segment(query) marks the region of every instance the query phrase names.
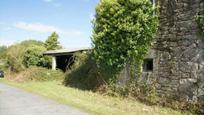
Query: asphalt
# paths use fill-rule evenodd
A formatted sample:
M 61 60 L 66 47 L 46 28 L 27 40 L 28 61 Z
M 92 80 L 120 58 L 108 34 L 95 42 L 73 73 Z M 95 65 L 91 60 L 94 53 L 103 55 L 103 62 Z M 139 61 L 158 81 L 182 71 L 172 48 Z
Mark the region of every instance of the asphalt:
M 89 115 L 89 113 L 83 112 L 75 108 L 65 105 L 61 104 L 43 97 L 29 93 L 24 91 L 7 85 L 0 83 L 0 115 Z

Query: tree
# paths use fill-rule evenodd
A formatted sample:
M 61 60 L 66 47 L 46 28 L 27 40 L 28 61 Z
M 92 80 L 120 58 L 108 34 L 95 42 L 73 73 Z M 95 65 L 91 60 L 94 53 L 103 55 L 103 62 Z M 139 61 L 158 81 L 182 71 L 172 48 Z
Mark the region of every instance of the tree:
M 45 46 L 47 50 L 52 50 L 61 49 L 62 48 L 59 44 L 58 39 L 59 37 L 57 33 L 55 32 L 53 32 L 48 38 L 45 42 Z
M 50 67 L 51 63 L 50 59 L 46 56 L 47 57 L 42 57 L 43 52 L 47 51 L 46 50 L 45 46 L 44 48 L 44 43 L 40 41 L 32 40 L 26 40 L 8 47 L 6 51 L 6 57 L 5 55 L 6 62 L 6 66 L 13 72 L 20 72 L 24 70 L 31 65 L 34 65 L 46 67 Z M 37 62 L 37 63 L 33 61 L 34 59 L 38 61 L 40 61 L 40 63 Z
M 23 64 L 23 56 L 27 48 L 31 47 L 32 46 L 39 45 L 43 45 L 43 43 L 38 41 L 32 40 L 25 40 L 27 41 L 23 41 L 20 43 L 14 44 L 8 47 L 7 51 L 6 52 L 6 59 L 7 63 L 6 66 L 13 72 L 19 72 L 24 70 L 25 68 L 25 66 Z
M 35 46 L 31 47 L 27 48 L 27 49 L 24 54 L 23 57 L 23 63 L 26 67 L 35 66 L 47 67 L 51 67 L 51 59 L 47 56 L 43 56 L 43 52 L 47 51 L 45 50 L 47 49 L 43 46 Z
M 93 22 L 94 28 L 92 39 L 95 48 L 94 52 L 95 58 L 98 64 L 105 64 L 109 67 L 113 69 L 113 74 L 118 74 L 127 62 L 128 63 L 133 65 L 138 63 L 140 66 L 146 54 L 151 46 L 151 42 L 152 42 L 157 29 L 158 23 L 158 17 L 155 13 L 156 9 L 149 0 L 101 0 L 96 8 L 96 12 L 95 19 Z

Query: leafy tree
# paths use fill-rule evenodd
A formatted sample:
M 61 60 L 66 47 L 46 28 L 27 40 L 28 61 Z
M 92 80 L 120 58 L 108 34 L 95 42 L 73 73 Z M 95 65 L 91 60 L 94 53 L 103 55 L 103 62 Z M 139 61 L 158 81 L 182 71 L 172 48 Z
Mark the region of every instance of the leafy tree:
M 35 66 L 47 67 L 51 67 L 51 61 L 49 57 L 47 56 L 43 56 L 43 52 L 47 51 L 45 50 L 47 49 L 43 46 L 32 46 L 34 47 L 29 47 L 25 52 L 23 56 L 23 63 L 26 67 Z
M 10 70 L 14 72 L 18 72 L 22 71 L 28 67 L 27 65 L 30 65 L 26 63 L 30 63 L 30 61 L 32 59 L 25 60 L 25 55 L 27 51 L 28 54 L 28 50 L 33 49 L 37 50 L 36 51 L 36 52 L 32 54 L 35 56 L 29 56 L 31 57 L 35 57 L 37 55 L 42 56 L 42 53 L 47 50 L 46 49 L 44 46 L 44 43 L 39 41 L 31 40 L 27 40 L 20 43 L 16 44 L 15 44 L 11 46 L 10 45 L 6 51 L 6 59 L 7 65 L 6 65 Z M 44 62 L 43 63 L 47 63 L 48 60 L 49 62 L 49 59 L 44 59 Z M 25 61 L 29 61 L 29 62 L 25 62 Z M 46 64 L 42 64 L 40 65 L 44 65 Z M 42 62 L 42 60 L 40 61 Z M 40 49 L 37 49 L 38 48 Z M 41 51 L 43 52 L 40 52 Z M 40 54 L 37 54 L 38 53 Z
M 59 44 L 58 39 L 59 37 L 57 33 L 55 32 L 53 32 L 48 38 L 45 42 L 45 46 L 47 50 L 52 50 L 61 49 L 62 48 Z
M 158 23 L 158 17 L 155 13 L 156 9 L 149 0 L 101 0 L 96 8 L 96 12 L 95 19 L 93 22 L 94 28 L 92 39 L 93 43 L 95 47 L 94 54 L 98 64 L 106 64 L 109 68 L 113 69 L 113 76 L 119 73 L 126 63 L 133 64 L 131 65 L 137 64 L 141 65 L 144 58 L 150 47 L 157 29 Z

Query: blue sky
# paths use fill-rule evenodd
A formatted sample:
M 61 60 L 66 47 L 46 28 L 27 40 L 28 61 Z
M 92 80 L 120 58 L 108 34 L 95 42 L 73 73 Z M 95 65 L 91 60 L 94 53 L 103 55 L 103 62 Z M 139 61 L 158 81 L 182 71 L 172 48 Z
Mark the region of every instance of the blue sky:
M 99 0 L 0 0 L 0 45 L 10 45 L 14 43 L 17 43 L 24 40 L 33 39 L 38 40 L 45 41 L 50 34 L 55 30 L 60 36 L 59 40 L 62 45 L 67 48 L 74 47 L 91 47 L 91 42 L 90 37 L 92 33 L 92 26 L 91 21 L 94 15 L 96 5 L 98 4 Z

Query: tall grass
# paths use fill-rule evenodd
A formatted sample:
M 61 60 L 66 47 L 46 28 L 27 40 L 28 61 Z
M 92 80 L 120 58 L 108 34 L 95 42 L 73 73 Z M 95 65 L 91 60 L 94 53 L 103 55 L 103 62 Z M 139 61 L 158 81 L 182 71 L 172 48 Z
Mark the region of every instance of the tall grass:
M 18 73 L 15 73 L 11 72 L 7 73 L 6 78 L 10 80 L 20 82 L 35 81 L 48 81 L 59 80 L 63 80 L 64 78 L 64 74 L 63 72 L 59 70 L 55 70 L 55 71 L 40 67 L 36 67 L 35 66 L 27 68 L 25 70 Z
M 96 115 L 182 115 L 182 113 L 178 111 L 173 110 L 169 108 L 166 108 L 158 106 L 150 106 L 146 105 L 134 100 L 126 99 L 118 97 L 106 96 L 101 95 L 97 93 L 94 93 L 90 91 L 86 91 L 80 90 L 75 88 L 65 87 L 61 84 L 62 83 L 57 81 L 39 82 L 27 82 L 23 83 L 9 82 L 4 80 L 0 80 L 0 82 L 8 83 L 9 84 L 18 87 L 36 94 L 44 96 L 57 101 L 61 103 L 70 105 L 78 108 L 85 111 L 90 112 Z

